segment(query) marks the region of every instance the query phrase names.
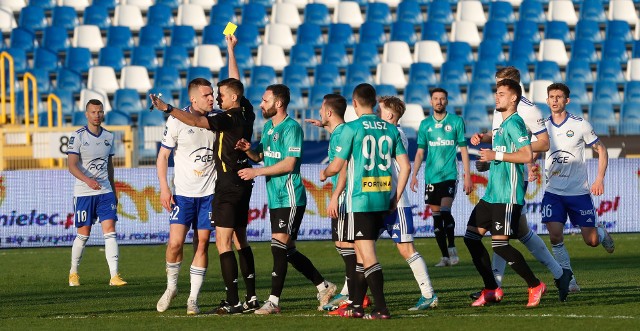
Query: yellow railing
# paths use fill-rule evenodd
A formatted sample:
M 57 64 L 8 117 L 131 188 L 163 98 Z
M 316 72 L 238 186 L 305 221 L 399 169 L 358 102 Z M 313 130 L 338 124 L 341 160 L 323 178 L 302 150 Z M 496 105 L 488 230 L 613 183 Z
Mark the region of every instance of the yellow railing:
M 6 108 L 8 100 L 10 105 L 11 124 L 15 124 L 16 119 L 15 108 L 15 82 L 14 61 L 12 56 L 8 52 L 4 51 L 0 53 L 0 101 L 1 109 L 0 124 L 7 124 L 7 110 Z M 8 63 L 9 75 L 9 97 L 7 101 L 6 87 L 7 80 L 6 73 L 6 63 Z
M 56 94 L 50 93 L 47 98 L 47 104 L 48 126 L 53 128 L 53 105 L 55 101 L 57 113 L 57 127 L 61 127 L 63 123 L 62 119 L 63 113 L 62 103 L 60 99 Z

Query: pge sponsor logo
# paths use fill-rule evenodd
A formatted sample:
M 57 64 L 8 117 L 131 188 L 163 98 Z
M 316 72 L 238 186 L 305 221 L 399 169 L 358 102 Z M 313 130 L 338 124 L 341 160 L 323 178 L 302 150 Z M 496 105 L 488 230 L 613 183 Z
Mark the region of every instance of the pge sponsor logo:
M 575 157 L 572 153 L 562 150 L 558 150 L 550 154 L 547 158 L 551 158 L 552 162 L 551 164 L 566 164 L 570 162 L 572 158 L 576 158 Z
M 214 152 L 212 149 L 205 147 L 201 147 L 192 152 L 189 156 L 192 158 L 194 163 L 208 163 L 213 162 L 214 158 Z
M 97 158 L 90 161 L 87 167 L 87 170 L 91 171 L 94 170 L 101 171 L 106 169 L 107 164 L 107 160 L 101 158 Z

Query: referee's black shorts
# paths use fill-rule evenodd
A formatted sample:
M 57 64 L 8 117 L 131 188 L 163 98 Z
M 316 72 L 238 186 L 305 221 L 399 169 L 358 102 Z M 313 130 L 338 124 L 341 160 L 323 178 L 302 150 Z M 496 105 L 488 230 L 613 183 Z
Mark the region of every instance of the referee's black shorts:
M 245 181 L 234 175 L 222 175 L 218 172 L 218 177 L 216 183 L 213 204 L 211 225 L 215 227 L 232 228 L 246 228 L 248 224 L 248 216 L 249 206 L 253 185 L 253 181 Z

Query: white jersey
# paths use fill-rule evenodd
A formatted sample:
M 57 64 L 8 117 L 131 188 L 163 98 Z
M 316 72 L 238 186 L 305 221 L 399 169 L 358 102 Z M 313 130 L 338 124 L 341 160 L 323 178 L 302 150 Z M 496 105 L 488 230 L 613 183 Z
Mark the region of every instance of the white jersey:
M 393 163 L 394 170 L 392 173 L 392 194 L 394 194 L 397 190 L 398 181 L 399 165 L 394 158 Z M 401 198 L 397 205 L 397 208 L 407 207 L 411 207 L 411 203 L 409 201 L 408 189 L 409 185 L 407 185 Z M 401 127 L 397 127 L 398 131 L 399 131 L 402 143 L 406 151 L 408 151 L 408 140 L 404 132 Z
M 101 190 L 95 190 L 91 188 L 84 182 L 76 178 L 74 188 L 74 197 L 98 195 L 108 193 L 113 191 L 108 177 L 108 163 L 109 157 L 115 155 L 114 140 L 114 134 L 100 126 L 100 133 L 95 135 L 85 126 L 71 134 L 68 144 L 67 154 L 75 154 L 79 156 L 81 163 L 79 166 L 80 170 L 87 176 L 96 180 L 101 186 Z
M 544 119 L 540 110 L 536 107 L 534 103 L 527 99 L 526 97 L 522 96 L 519 103 L 518 102 L 517 111 L 518 115 L 523 119 L 531 140 L 531 143 L 537 141 L 536 135 L 541 133 L 547 130 L 544 123 Z M 494 109 L 492 128 L 494 130 L 498 129 L 503 121 L 501 113 Z
M 188 197 L 201 197 L 210 195 L 214 193 L 216 174 L 214 164 L 214 152 L 213 147 L 215 139 L 215 132 L 207 129 L 190 126 L 181 122 L 171 115 L 167 121 L 161 144 L 162 148 L 166 148 L 174 151 L 174 180 L 175 194 Z M 183 109 L 174 111 L 185 111 L 190 112 L 190 106 Z
M 563 123 L 554 124 L 550 117 L 546 119 L 546 126 L 548 130 L 550 139 L 550 148 L 546 155 L 545 163 L 546 191 L 554 194 L 570 196 L 589 194 L 588 177 L 584 154 L 584 149 L 585 145 L 590 146 L 598 141 L 598 137 L 593 130 L 591 125 L 587 121 L 580 117 L 567 113 L 567 116 Z

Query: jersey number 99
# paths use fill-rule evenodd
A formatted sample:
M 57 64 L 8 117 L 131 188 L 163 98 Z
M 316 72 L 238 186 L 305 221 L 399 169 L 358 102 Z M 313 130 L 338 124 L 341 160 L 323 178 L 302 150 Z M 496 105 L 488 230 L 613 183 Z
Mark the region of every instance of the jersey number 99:
M 392 141 L 390 137 L 386 135 L 381 136 L 377 141 L 375 137 L 371 135 L 365 135 L 362 145 L 362 154 L 369 162 L 364 166 L 366 171 L 372 171 L 376 165 L 376 156 L 380 158 L 385 164 L 377 164 L 377 166 L 380 170 L 385 171 L 389 169 L 391 165 L 391 153 Z M 384 147 L 386 142 L 386 150 Z

